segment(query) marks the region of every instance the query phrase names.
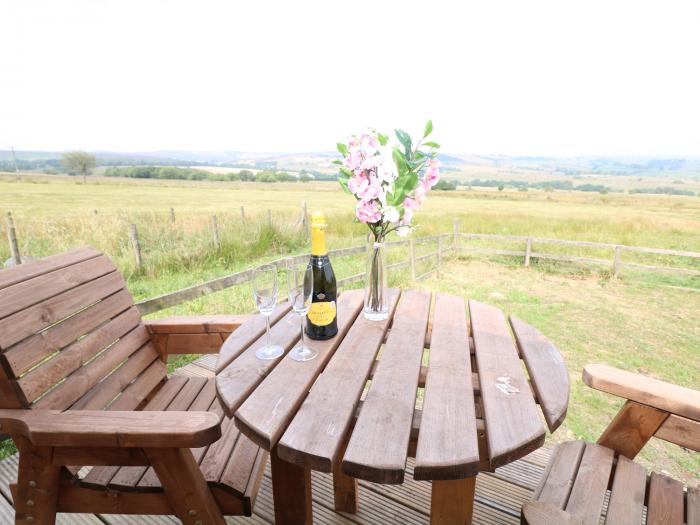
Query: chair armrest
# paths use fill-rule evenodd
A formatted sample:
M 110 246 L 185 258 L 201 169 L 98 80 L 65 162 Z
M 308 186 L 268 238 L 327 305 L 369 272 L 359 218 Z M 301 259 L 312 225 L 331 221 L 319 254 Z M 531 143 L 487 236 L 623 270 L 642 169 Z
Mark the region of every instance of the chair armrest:
M 145 321 L 151 340 L 163 357 L 172 354 L 205 354 L 218 353 L 223 343 L 230 333 L 234 331 L 250 318 L 250 315 L 207 315 L 203 316 L 175 316 L 162 319 Z
M 198 448 L 214 442 L 221 437 L 220 419 L 216 414 L 207 412 L 161 411 L 71 411 L 3 409 L 0 413 L 0 430 L 13 436 L 22 436 L 36 446 L 69 447 L 180 448 Z
M 583 382 L 592 388 L 671 413 L 700 422 L 700 392 L 698 391 L 600 364 L 589 364 L 583 369 Z

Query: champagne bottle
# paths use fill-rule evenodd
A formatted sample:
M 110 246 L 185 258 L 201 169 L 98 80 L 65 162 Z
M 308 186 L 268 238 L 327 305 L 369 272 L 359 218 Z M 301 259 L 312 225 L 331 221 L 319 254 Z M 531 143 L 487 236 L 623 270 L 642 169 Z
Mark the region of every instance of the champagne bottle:
M 313 288 L 312 303 L 307 315 L 307 334 L 311 339 L 320 340 L 329 339 L 337 334 L 337 313 L 336 300 L 337 294 L 336 279 L 328 255 L 325 239 L 326 220 L 323 212 L 317 211 L 312 214 L 311 225 L 311 255 L 309 264 L 312 268 L 313 278 Z

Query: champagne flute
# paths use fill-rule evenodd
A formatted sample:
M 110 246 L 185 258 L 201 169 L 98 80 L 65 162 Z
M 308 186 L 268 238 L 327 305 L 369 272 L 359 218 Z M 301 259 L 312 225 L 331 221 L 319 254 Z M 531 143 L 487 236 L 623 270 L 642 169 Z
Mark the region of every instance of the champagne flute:
M 300 317 L 300 344 L 289 353 L 290 358 L 297 361 L 307 361 L 316 357 L 318 352 L 306 346 L 304 327 L 306 319 L 306 315 L 309 310 L 312 301 L 313 283 L 313 273 L 310 264 L 297 264 L 292 256 L 286 259 L 286 265 L 288 292 L 288 297 L 293 309 Z
M 258 349 L 255 354 L 258 359 L 265 360 L 275 359 L 283 355 L 284 350 L 281 346 L 272 344 L 270 333 L 270 316 L 273 312 L 277 302 L 278 294 L 277 269 L 275 265 L 267 264 L 254 269 L 252 273 L 252 283 L 254 300 L 259 311 L 266 318 L 266 345 Z

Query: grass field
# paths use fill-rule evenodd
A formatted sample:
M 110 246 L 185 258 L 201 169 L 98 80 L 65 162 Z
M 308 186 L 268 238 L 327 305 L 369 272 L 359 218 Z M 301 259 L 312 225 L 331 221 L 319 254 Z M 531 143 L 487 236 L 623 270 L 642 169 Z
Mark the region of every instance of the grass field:
M 150 297 L 248 267 L 258 262 L 308 250 L 306 237 L 298 226 L 301 201 L 306 201 L 310 209 L 326 209 L 330 219 L 329 244 L 334 248 L 364 243 L 365 227 L 351 222 L 352 199 L 341 193 L 333 183 L 290 183 L 268 184 L 121 180 L 95 177 L 84 185 L 69 177 L 31 176 L 32 181 L 14 182 L 14 176 L 0 176 L 0 212 L 13 211 L 22 252 L 38 257 L 88 243 L 112 255 L 127 277 L 130 289 L 137 299 Z M 523 268 L 521 260 L 496 257 L 488 259 L 449 255 L 439 276 L 412 284 L 405 271 L 392 274 L 391 284 L 453 293 L 493 303 L 537 326 L 558 345 L 565 357 L 572 378 L 572 397 L 567 421 L 552 439 L 561 440 L 573 437 L 595 439 L 620 406 L 619 400 L 588 390 L 580 380 L 581 369 L 586 362 L 603 362 L 700 389 L 700 278 L 625 272 L 621 279 L 612 279 L 608 268 L 592 268 L 537 262 L 530 268 Z M 526 235 L 700 251 L 700 197 L 633 195 L 602 195 L 571 192 L 505 191 L 433 192 L 417 217 L 417 237 L 452 230 L 452 219 L 460 219 L 461 231 Z M 699 455 L 654 440 L 642 455 L 645 462 L 687 480 L 695 480 L 700 469 Z M 254 308 L 247 287 L 243 285 L 154 314 L 248 312 Z M 127 236 L 128 225 L 133 222 L 139 227 L 146 268 L 136 271 Z M 339 278 L 361 271 L 364 261 L 355 256 L 333 261 Z M 209 220 L 212 212 L 218 214 L 222 248 L 213 250 Z M 405 250 L 391 249 L 391 259 L 406 258 Z M 0 260 L 10 256 L 5 242 L 0 247 Z M 420 245 L 419 254 L 434 250 L 434 245 Z M 242 224 L 239 206 L 245 205 L 247 221 Z M 174 207 L 177 221 L 170 223 L 169 208 Z M 267 225 L 267 209 L 272 209 L 273 225 Z

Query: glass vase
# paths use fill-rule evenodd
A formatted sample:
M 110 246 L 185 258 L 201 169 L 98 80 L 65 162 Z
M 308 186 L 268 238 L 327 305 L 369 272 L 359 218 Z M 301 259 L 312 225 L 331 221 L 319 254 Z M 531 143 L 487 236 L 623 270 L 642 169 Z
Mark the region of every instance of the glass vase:
M 364 317 L 369 320 L 379 321 L 387 319 L 388 315 L 387 279 L 386 275 L 385 258 L 385 247 L 384 243 L 370 240 L 367 251 L 367 261 L 365 279 L 364 306 Z

